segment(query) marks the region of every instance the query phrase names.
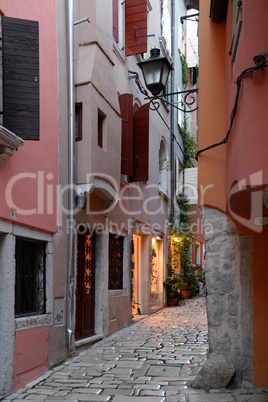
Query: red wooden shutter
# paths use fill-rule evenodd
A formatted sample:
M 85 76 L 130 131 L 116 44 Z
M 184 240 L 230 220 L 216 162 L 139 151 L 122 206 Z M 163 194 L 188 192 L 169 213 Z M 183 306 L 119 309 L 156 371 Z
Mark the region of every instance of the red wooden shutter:
M 121 143 L 122 141 L 121 152 L 121 174 L 129 175 L 133 175 L 133 95 L 127 93 L 119 96 L 119 101 L 121 113 L 122 123 L 122 138 Z
M 147 53 L 147 0 L 125 0 L 125 37 L 126 57 L 132 54 Z
M 37 21 L 25 20 L 7 17 L 2 17 L 3 37 L 3 110 L 4 126 L 25 140 L 39 140 L 39 26 Z
M 149 104 L 147 103 L 142 106 L 135 112 L 133 120 L 133 174 L 130 178 L 130 182 L 147 181 L 149 177 Z
M 119 40 L 119 34 L 118 17 L 118 0 L 113 0 L 113 36 L 117 43 Z

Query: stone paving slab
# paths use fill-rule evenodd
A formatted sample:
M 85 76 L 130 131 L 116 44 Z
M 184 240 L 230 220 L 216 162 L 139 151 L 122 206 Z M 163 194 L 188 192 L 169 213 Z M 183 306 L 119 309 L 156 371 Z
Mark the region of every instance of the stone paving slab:
M 145 317 L 136 323 L 81 351 L 74 358 L 69 359 L 60 366 L 50 370 L 44 375 L 3 400 L 9 401 L 22 402 L 26 400 L 33 401 L 70 401 L 74 402 L 85 401 L 101 401 L 128 402 L 133 398 L 139 398 L 139 402 L 262 402 L 268 402 L 268 390 L 257 389 L 250 387 L 237 390 L 197 389 L 190 386 L 205 362 L 208 349 L 207 337 L 206 298 L 197 298 L 184 301 L 183 305 L 178 307 L 166 308 L 150 316 Z

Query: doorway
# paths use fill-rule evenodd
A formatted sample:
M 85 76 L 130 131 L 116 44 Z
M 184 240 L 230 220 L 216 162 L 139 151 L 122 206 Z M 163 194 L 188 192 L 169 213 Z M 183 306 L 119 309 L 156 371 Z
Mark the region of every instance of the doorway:
M 75 336 L 76 340 L 94 335 L 95 313 L 94 315 L 95 305 L 95 236 L 88 232 L 77 235 L 77 259 L 76 282 L 76 321 Z
M 133 234 L 133 245 L 132 268 L 132 317 L 134 318 L 139 315 L 141 314 L 141 288 L 140 284 L 141 270 L 141 237 L 137 235 Z
M 151 254 L 150 258 L 151 270 L 151 307 L 157 307 L 159 304 L 159 256 L 160 258 L 159 251 L 160 253 L 159 247 L 159 243 L 155 237 L 152 238 Z

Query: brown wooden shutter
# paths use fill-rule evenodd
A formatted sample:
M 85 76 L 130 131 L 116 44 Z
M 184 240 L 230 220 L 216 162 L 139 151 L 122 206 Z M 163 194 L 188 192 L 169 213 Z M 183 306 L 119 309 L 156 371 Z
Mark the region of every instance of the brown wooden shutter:
M 119 40 L 119 34 L 118 17 L 118 0 L 113 0 L 113 36 L 117 43 Z
M 7 17 L 2 17 L 3 37 L 3 110 L 4 126 L 25 140 L 39 140 L 39 27 L 38 22 Z
M 133 174 L 130 178 L 130 182 L 147 181 L 149 177 L 149 103 L 142 105 L 134 114 L 133 121 Z
M 119 96 L 119 101 L 121 113 L 122 123 L 122 136 L 121 143 L 122 141 L 121 152 L 121 174 L 129 175 L 133 175 L 133 95 L 127 93 Z
M 133 54 L 147 53 L 147 0 L 125 0 L 125 38 L 126 56 Z

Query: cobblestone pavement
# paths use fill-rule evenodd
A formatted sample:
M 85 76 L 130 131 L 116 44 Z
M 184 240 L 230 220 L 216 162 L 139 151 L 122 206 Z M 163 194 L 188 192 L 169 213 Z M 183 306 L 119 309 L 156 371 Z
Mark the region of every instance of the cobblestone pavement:
M 250 388 L 232 391 L 215 389 L 205 390 L 191 388 L 191 383 L 205 361 L 208 348 L 207 337 L 207 324 L 204 298 L 186 300 L 184 305 L 178 307 L 166 308 L 122 330 L 86 349 L 79 352 L 77 356 L 50 370 L 43 376 L 5 399 L 19 402 L 27 400 L 38 401 L 101 401 L 128 402 L 133 398 L 139 398 L 140 402 L 181 401 L 195 402 L 268 401 L 268 394 L 265 390 Z

